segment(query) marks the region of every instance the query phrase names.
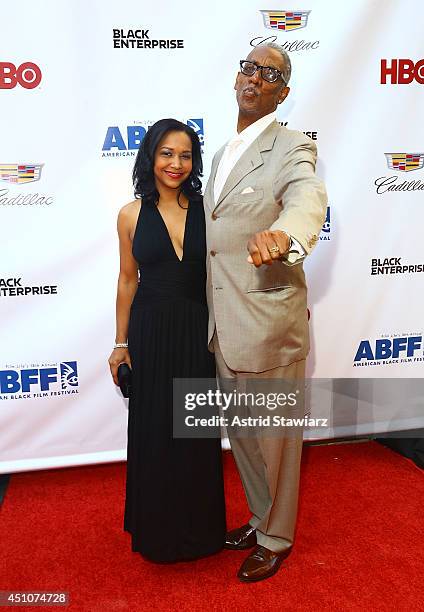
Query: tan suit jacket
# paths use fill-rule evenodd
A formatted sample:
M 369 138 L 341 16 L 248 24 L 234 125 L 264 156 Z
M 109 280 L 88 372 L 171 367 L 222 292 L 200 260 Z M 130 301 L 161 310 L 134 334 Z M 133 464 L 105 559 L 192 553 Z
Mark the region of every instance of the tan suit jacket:
M 256 233 L 265 229 L 284 230 L 298 240 L 308 255 L 315 245 L 326 216 L 327 197 L 323 182 L 315 176 L 316 147 L 313 141 L 300 132 L 289 130 L 275 121 L 269 125 L 243 154 L 231 172 L 216 203 L 212 192 L 217 168 L 225 147 L 221 148 L 214 157 L 210 176 L 204 196 L 207 236 L 207 292 L 209 311 L 208 346 L 216 328 L 223 357 L 231 369 L 242 372 L 259 372 L 286 365 L 305 358 L 309 350 L 309 338 L 306 301 L 307 291 L 302 263 L 291 265 L 281 262 L 258 268 L 247 262 L 247 242 Z M 252 188 L 253 192 L 241 193 L 247 188 Z

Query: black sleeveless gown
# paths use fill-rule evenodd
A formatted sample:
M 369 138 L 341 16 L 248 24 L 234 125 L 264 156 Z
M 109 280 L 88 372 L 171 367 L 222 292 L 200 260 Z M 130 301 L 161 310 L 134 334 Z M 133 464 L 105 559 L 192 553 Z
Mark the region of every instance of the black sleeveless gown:
M 140 283 L 131 307 L 128 340 L 133 373 L 133 389 L 129 403 L 126 492 L 124 527 L 132 536 L 132 549 L 153 561 L 166 562 L 192 559 L 214 553 L 223 547 L 226 528 L 220 439 L 172 439 L 173 416 L 172 403 L 173 377 L 215 378 L 214 356 L 207 349 L 207 326 L 208 314 L 205 291 L 206 274 L 205 265 L 206 250 L 203 202 L 192 200 L 187 211 L 182 260 L 178 258 L 161 214 L 155 205 L 141 205 L 133 242 L 133 254 L 139 265 Z

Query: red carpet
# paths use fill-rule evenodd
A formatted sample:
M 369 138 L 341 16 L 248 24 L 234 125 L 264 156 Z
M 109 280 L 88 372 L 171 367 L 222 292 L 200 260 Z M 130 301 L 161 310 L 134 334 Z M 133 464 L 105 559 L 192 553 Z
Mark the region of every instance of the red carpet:
M 375 442 L 304 448 L 297 538 L 294 551 L 274 577 L 266 581 L 248 585 L 239 583 L 235 575 L 246 553 L 229 551 L 196 562 L 171 565 L 153 565 L 130 551 L 130 535 L 122 531 L 125 463 L 32 472 L 13 475 L 2 507 L 0 531 L 2 554 L 0 590 L 65 590 L 70 592 L 71 606 L 62 609 L 88 612 L 125 611 L 191 611 L 210 610 L 235 612 L 239 610 L 336 611 L 422 611 L 424 507 L 424 474 L 409 461 Z M 229 529 L 245 522 L 249 515 L 231 454 L 225 453 L 228 523 Z M 51 609 L 46 607 L 19 607 L 23 610 Z

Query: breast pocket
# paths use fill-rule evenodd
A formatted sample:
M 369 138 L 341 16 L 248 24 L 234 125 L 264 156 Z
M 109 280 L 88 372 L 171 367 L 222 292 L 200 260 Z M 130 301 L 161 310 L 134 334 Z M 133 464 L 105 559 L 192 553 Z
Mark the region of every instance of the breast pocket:
M 257 189 L 253 191 L 245 193 L 240 192 L 233 195 L 231 200 L 236 204 L 251 203 L 255 202 L 260 201 L 264 198 L 264 193 L 263 189 Z

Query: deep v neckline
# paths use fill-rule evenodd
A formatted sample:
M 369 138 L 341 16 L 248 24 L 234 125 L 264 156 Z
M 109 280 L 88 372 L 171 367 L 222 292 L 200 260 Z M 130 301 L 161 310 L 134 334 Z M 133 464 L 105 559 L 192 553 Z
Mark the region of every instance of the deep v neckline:
M 185 246 L 187 232 L 187 228 L 189 216 L 190 208 L 191 210 L 191 204 L 189 200 L 187 210 L 184 227 L 182 246 L 182 255 L 180 259 L 176 251 L 169 232 L 168 228 L 164 219 L 157 205 L 155 205 L 158 214 L 166 233 L 171 248 L 175 256 L 179 263 L 183 262 L 186 249 L 186 244 Z

